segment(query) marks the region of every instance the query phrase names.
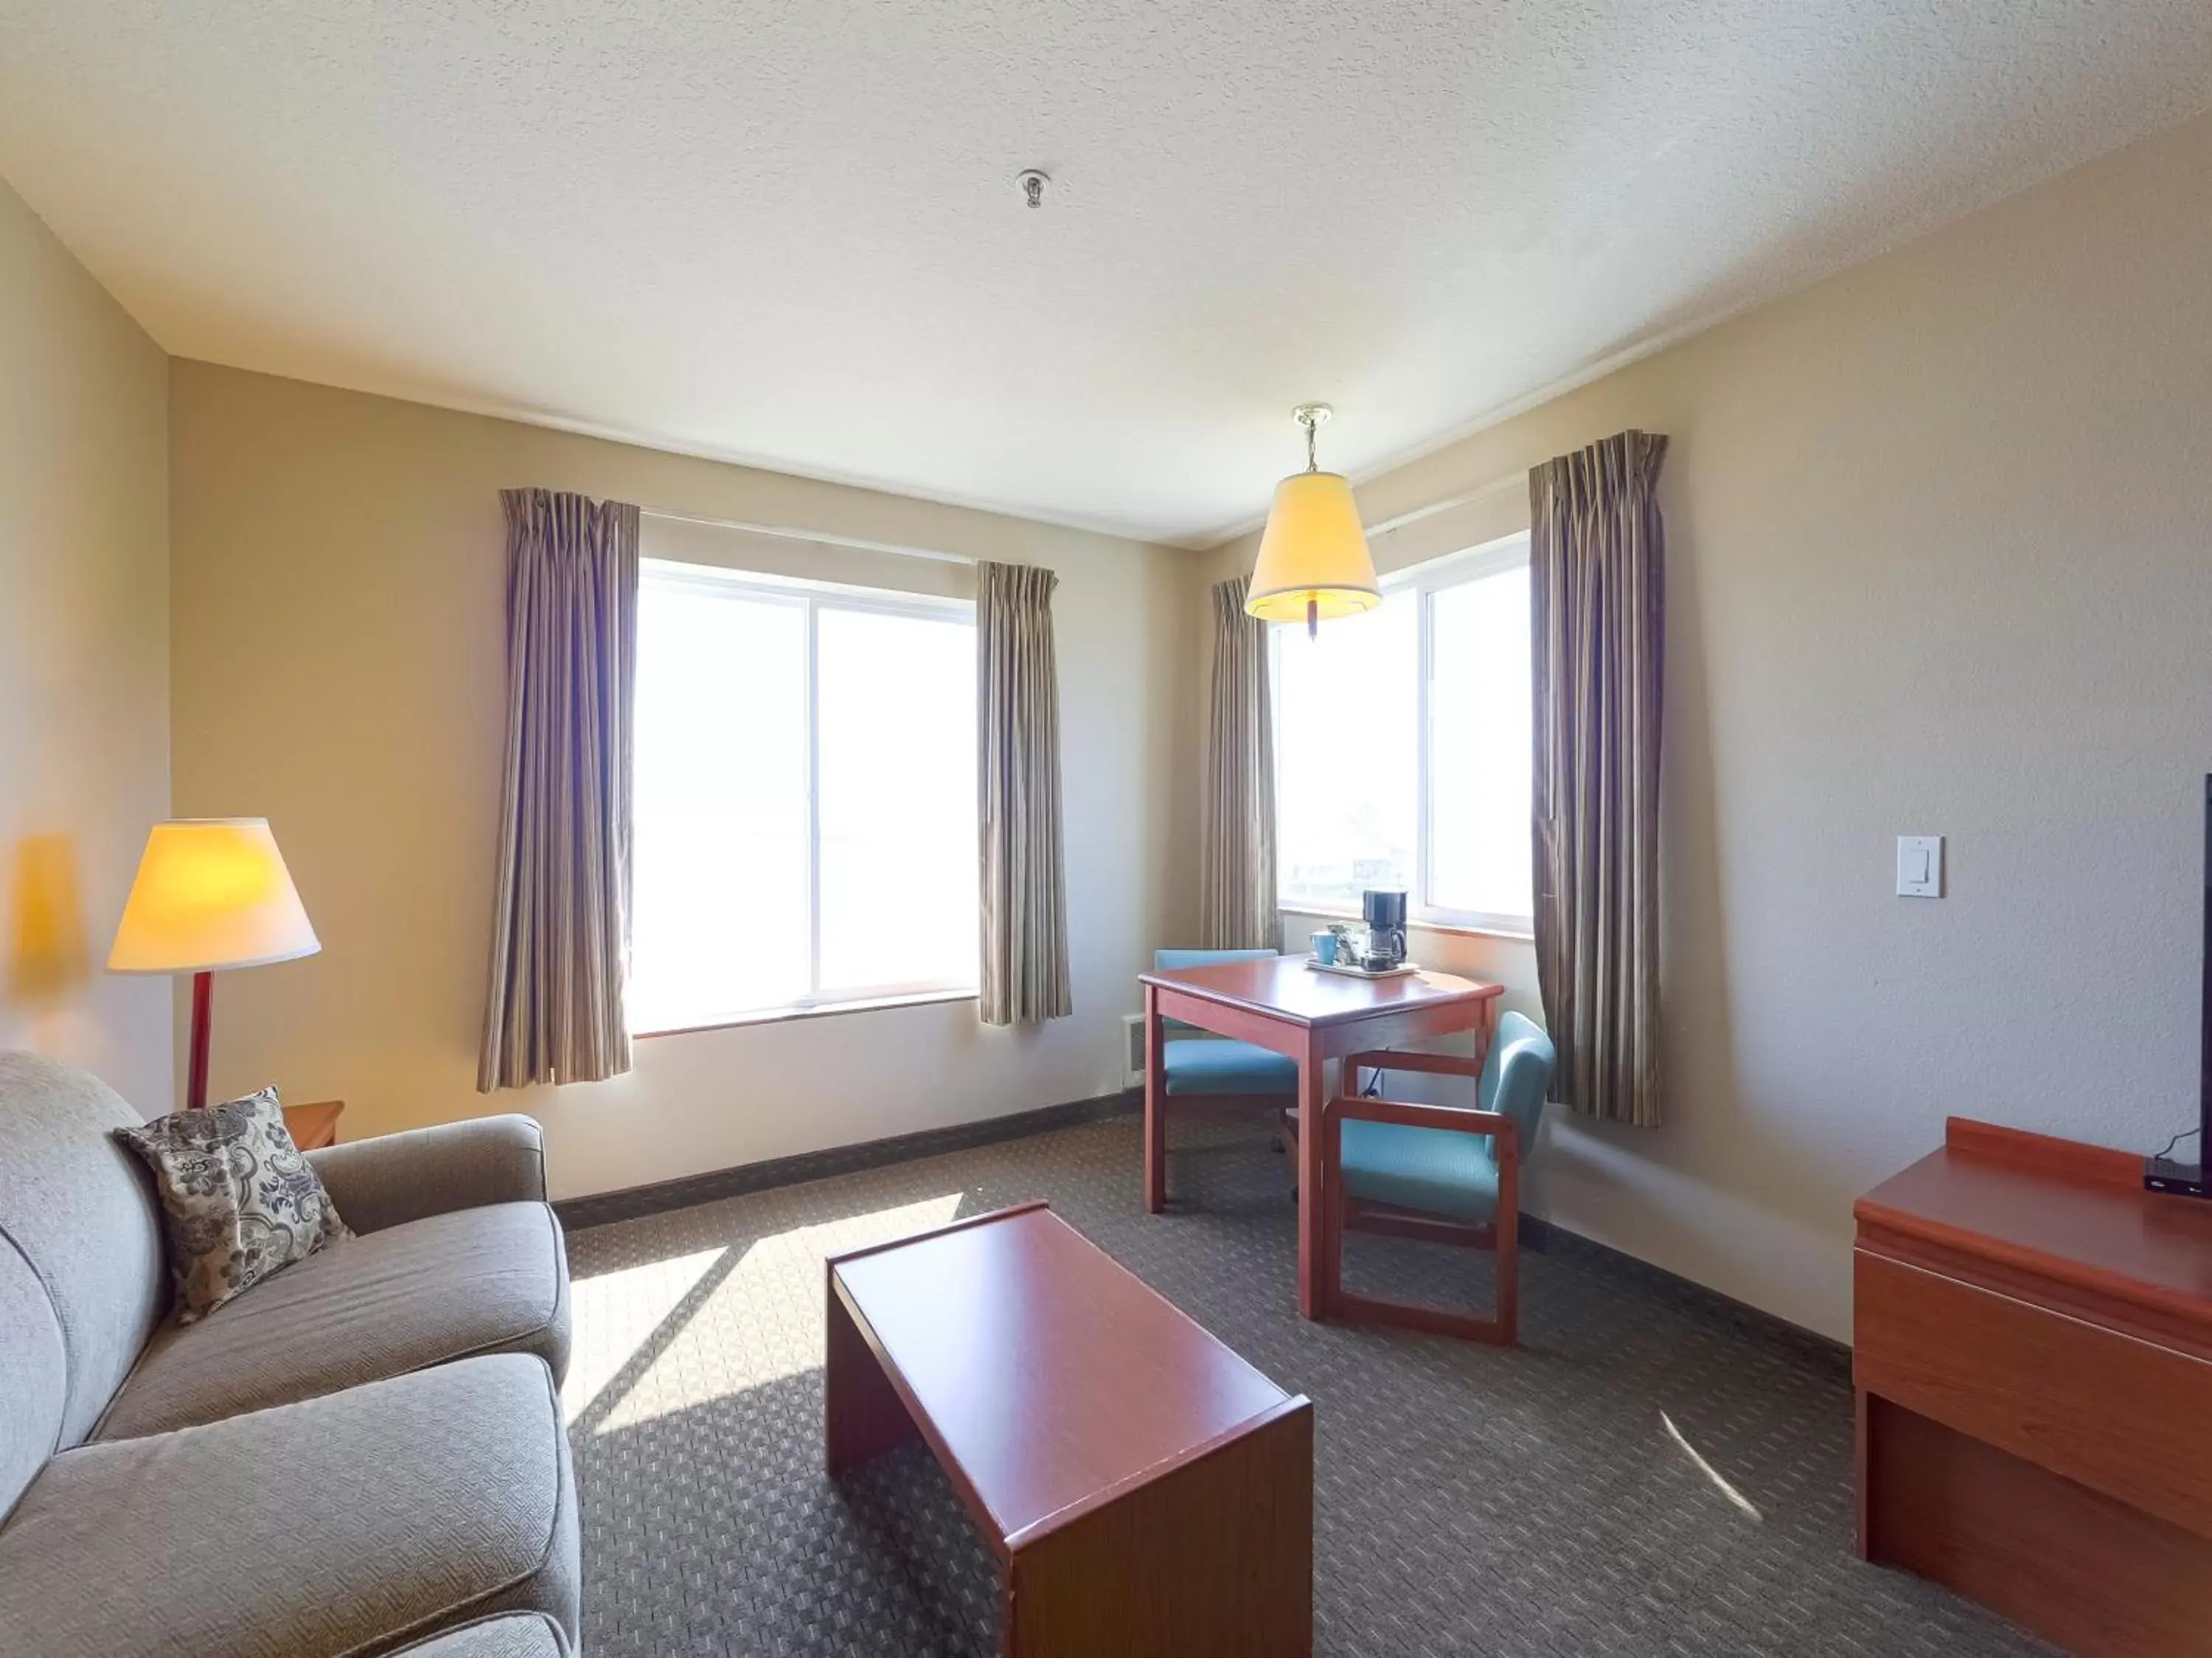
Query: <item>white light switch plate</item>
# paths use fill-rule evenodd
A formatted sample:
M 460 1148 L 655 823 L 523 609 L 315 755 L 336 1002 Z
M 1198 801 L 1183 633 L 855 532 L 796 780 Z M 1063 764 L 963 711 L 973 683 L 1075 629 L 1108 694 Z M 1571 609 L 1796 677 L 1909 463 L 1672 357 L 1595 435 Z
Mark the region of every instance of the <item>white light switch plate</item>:
M 1899 836 L 1897 842 L 1897 894 L 1902 896 L 1940 899 L 1943 894 L 1943 838 L 1940 836 Z

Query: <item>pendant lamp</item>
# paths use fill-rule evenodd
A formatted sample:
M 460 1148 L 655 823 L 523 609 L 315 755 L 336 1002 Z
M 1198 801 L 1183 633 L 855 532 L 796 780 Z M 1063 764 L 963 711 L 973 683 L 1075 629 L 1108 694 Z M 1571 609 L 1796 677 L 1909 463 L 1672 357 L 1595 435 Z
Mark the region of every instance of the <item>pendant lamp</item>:
M 1344 477 L 1316 469 L 1314 434 L 1334 413 L 1327 404 L 1307 404 L 1292 411 L 1306 434 L 1308 468 L 1279 483 L 1258 551 L 1245 605 L 1247 613 L 1267 621 L 1306 621 L 1310 636 L 1317 633 L 1318 621 L 1358 614 L 1381 604 L 1381 592 L 1352 493 Z

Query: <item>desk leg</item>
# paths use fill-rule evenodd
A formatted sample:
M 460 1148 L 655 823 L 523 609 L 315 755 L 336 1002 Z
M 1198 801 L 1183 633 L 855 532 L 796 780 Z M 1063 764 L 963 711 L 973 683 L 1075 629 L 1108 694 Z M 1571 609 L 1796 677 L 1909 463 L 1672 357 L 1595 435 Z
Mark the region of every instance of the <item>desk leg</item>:
M 1323 1191 L 1322 1118 L 1325 1095 L 1325 1061 L 1318 1033 L 1310 1030 L 1298 1064 L 1299 1130 L 1296 1153 L 1298 1163 L 1298 1306 L 1303 1317 L 1316 1320 L 1328 1317 L 1334 1301 L 1336 1265 L 1327 1249 L 1325 1233 L 1327 1193 Z
M 1146 1211 L 1157 1214 L 1164 1210 L 1166 1199 L 1166 1136 L 1163 1031 L 1156 987 L 1145 986 L 1144 1143 L 1143 1198 Z
M 1480 1021 L 1474 1029 L 1475 1059 L 1479 1064 L 1486 1060 L 1490 1047 L 1494 1039 L 1499 1015 L 1499 998 L 1493 997 L 1484 999 L 1480 1004 Z

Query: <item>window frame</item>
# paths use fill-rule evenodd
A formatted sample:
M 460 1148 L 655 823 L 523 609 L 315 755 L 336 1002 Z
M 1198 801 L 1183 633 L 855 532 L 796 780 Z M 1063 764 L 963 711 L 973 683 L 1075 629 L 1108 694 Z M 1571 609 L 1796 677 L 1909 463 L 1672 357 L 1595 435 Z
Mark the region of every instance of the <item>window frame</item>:
M 633 1039 L 830 1013 L 979 997 L 981 961 L 980 929 L 973 973 L 969 978 L 888 982 L 826 991 L 821 985 L 822 937 L 821 758 L 819 646 L 820 617 L 824 609 L 962 623 L 974 634 L 976 607 L 973 600 L 647 558 L 640 558 L 640 584 L 787 606 L 805 612 L 803 669 L 805 674 L 806 867 L 808 954 L 807 991 L 793 1000 L 757 1008 L 728 1009 L 672 1024 L 632 1026 Z
M 1437 594 L 1530 564 L 1530 533 L 1523 529 L 1382 576 L 1379 585 L 1386 599 L 1408 591 L 1415 595 L 1415 867 L 1407 897 L 1410 925 L 1518 938 L 1533 936 L 1533 917 L 1452 909 L 1430 902 L 1433 841 L 1431 772 L 1432 722 L 1431 692 L 1435 656 L 1433 598 Z M 1303 623 L 1272 625 L 1268 662 L 1276 728 L 1271 734 L 1279 751 L 1281 745 L 1280 654 L 1288 634 L 1303 629 Z M 1285 890 L 1279 872 L 1276 898 L 1277 912 L 1358 918 L 1358 910 L 1299 898 Z

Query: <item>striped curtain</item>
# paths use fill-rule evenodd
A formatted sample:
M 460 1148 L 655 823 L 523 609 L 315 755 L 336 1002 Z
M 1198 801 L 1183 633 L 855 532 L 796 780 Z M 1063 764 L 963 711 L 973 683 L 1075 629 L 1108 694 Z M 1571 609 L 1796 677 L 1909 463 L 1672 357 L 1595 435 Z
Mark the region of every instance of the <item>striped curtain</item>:
M 979 811 L 981 825 L 981 1020 L 993 1026 L 1040 1021 L 1072 1014 L 1062 832 L 1056 670 L 1050 600 L 1058 577 L 1045 568 L 982 562 L 977 572 Z
M 1238 576 L 1212 588 L 1214 647 L 1206 771 L 1200 876 L 1201 943 L 1209 948 L 1276 948 L 1279 942 L 1275 845 L 1275 806 L 1266 624 L 1243 611 L 1249 578 Z
M 1668 440 L 1633 430 L 1530 472 L 1534 726 L 1534 947 L 1543 1008 L 1558 1056 L 1553 1095 L 1572 1107 L 1612 1120 L 1650 1127 L 1660 1122 L 1658 836 L 1664 598 L 1664 531 L 1656 490 Z
M 640 514 L 636 507 L 540 490 L 502 491 L 507 528 L 507 735 L 493 942 L 477 1084 L 480 1092 L 536 1083 L 600 1080 L 629 1070 L 631 1057 L 623 1002 L 630 893 L 631 778 Z

